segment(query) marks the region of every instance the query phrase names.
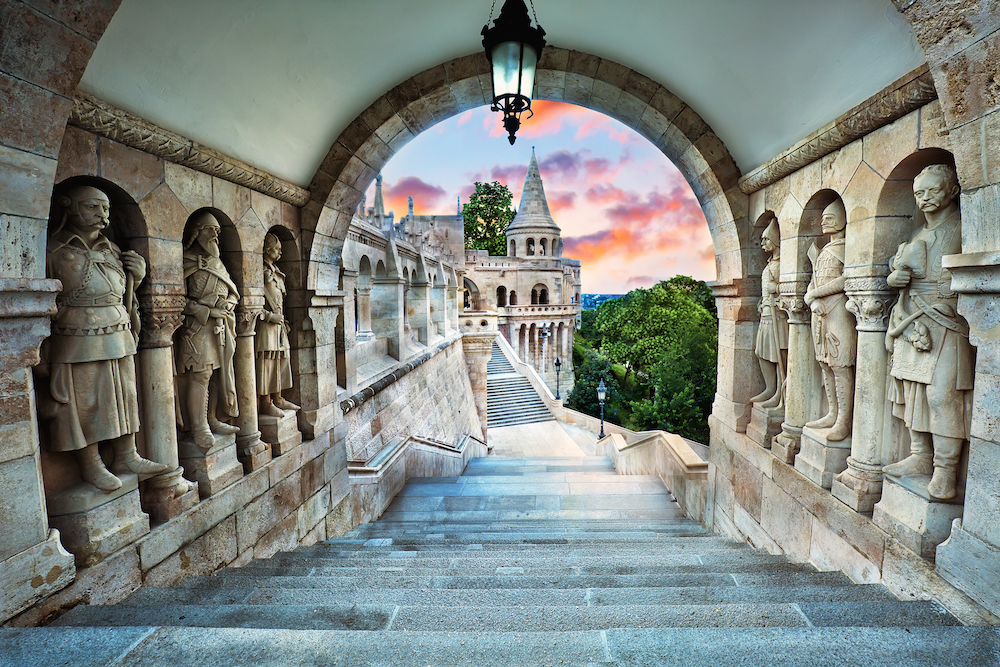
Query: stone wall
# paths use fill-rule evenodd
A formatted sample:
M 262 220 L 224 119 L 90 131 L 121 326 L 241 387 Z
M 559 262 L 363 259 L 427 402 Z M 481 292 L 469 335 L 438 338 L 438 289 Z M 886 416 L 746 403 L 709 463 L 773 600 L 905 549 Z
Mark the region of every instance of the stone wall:
M 347 456 L 350 461 L 363 463 L 373 457 L 395 437 L 420 436 L 454 444 L 466 435 L 480 435 L 479 419 L 470 381 L 461 339 L 453 336 L 450 341 L 440 344 L 432 358 L 357 407 L 346 413 L 344 419 L 349 434 L 347 438 Z

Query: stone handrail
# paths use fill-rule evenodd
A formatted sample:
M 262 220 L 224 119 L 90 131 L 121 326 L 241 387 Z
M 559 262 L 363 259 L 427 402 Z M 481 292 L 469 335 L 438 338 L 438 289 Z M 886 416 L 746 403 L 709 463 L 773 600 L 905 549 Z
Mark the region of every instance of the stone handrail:
M 639 433 L 639 438 L 629 443 L 622 434 L 612 433 L 598 442 L 597 454 L 610 457 L 618 474 L 653 475 L 659 476 L 687 516 L 704 524 L 707 502 L 708 461 L 685 439 L 675 434 L 659 431 Z
M 562 315 L 575 315 L 578 307 L 574 304 L 539 304 L 537 305 L 516 305 L 503 307 L 506 315 L 541 314 L 561 316 Z

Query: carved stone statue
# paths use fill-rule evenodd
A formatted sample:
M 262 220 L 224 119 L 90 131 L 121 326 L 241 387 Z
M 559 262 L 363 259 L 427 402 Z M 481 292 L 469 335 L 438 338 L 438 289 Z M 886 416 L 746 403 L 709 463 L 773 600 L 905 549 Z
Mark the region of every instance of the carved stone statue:
M 263 415 L 281 418 L 284 410 L 298 410 L 299 406 L 285 399 L 280 392 L 293 386 L 289 356 L 290 348 L 288 337 L 289 326 L 283 314 L 283 304 L 286 293 L 285 274 L 274 264 L 281 258 L 281 242 L 275 235 L 269 233 L 265 237 L 263 249 L 263 266 L 265 309 L 257 325 L 255 342 L 256 354 L 257 391 L 259 396 L 258 413 Z
M 805 425 L 814 428 L 831 428 L 826 437 L 828 441 L 842 441 L 851 434 L 852 427 L 854 388 L 854 368 L 857 344 L 856 322 L 847 309 L 847 297 L 844 291 L 845 280 L 843 275 L 845 251 L 846 211 L 842 200 L 838 198 L 823 210 L 821 222 L 823 232 L 831 237 L 828 243 L 820 250 L 813 244 L 808 253 L 813 266 L 813 275 L 803 299 L 812 311 L 812 327 L 815 355 L 821 367 L 824 388 L 829 406 L 828 414 Z
M 969 341 L 969 324 L 957 313 L 957 295 L 950 290 L 951 275 L 942 265 L 942 256 L 961 252 L 961 217 L 956 199 L 960 191 L 954 168 L 937 163 L 926 168 L 914 179 L 913 188 L 916 204 L 925 215 L 925 224 L 909 242 L 901 244 L 890 262 L 889 285 L 899 290 L 899 298 L 891 314 L 886 339 L 887 348 L 892 352 L 890 397 L 894 415 L 904 421 L 910 436 L 910 455 L 902 461 L 885 467 L 884 473 L 892 476 L 933 475 L 926 489 L 932 498 L 949 499 L 955 497 L 957 470 L 963 441 L 968 438 L 975 362 L 975 353 Z
M 788 336 L 788 326 L 786 314 L 776 306 L 779 296 L 779 275 L 780 233 L 777 220 L 773 219 L 762 234 L 761 247 L 766 252 L 771 253 L 771 258 L 763 271 L 761 279 L 762 297 L 759 307 L 760 321 L 756 340 L 755 351 L 766 385 L 764 391 L 751 399 L 751 403 L 760 403 L 760 407 L 767 408 L 777 407 L 782 404 L 787 360 Z
M 75 451 L 83 480 L 109 493 L 122 487 L 121 480 L 105 468 L 97 446 L 101 441 L 111 441 L 115 454 L 114 471 L 144 474 L 167 473 L 172 467 L 142 458 L 137 454 L 135 434 L 140 429 L 135 364 L 139 326 L 138 302 L 134 291 L 146 274 L 145 260 L 134 251 L 122 251 L 101 232 L 109 225 L 110 202 L 106 194 L 95 187 L 75 187 L 57 201 L 66 210 L 61 224 L 48 239 L 47 262 L 48 276 L 62 280 L 62 290 L 57 299 L 58 311 L 52 323 L 51 335 L 45 346 L 41 373 L 49 375 L 49 396 L 40 396 L 41 417 L 51 419 L 51 450 L 60 452 Z
M 186 425 L 195 443 L 206 450 L 214 444 L 213 433 L 224 435 L 236 433 L 240 428 L 221 421 L 218 416 L 220 409 L 226 418 L 239 416 L 233 364 L 235 352 L 235 308 L 239 300 L 238 290 L 221 260 L 218 239 L 221 227 L 213 214 L 205 210 L 190 222 L 186 231 L 183 269 L 187 300 L 184 310 L 185 320 L 180 332 L 178 356 L 179 372 L 187 376 Z

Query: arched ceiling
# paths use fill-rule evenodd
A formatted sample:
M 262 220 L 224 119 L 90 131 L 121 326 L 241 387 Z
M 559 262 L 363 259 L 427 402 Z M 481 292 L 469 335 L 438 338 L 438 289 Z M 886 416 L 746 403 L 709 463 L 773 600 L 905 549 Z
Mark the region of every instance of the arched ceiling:
M 479 32 L 491 7 L 485 0 L 124 0 L 98 45 L 79 87 L 123 109 L 301 185 L 307 185 L 333 141 L 358 114 L 390 88 L 420 71 L 481 49 Z M 550 44 L 611 59 L 653 78 L 689 104 L 713 127 L 745 173 L 925 62 L 909 25 L 898 15 L 889 0 L 675 0 L 536 0 L 536 8 Z

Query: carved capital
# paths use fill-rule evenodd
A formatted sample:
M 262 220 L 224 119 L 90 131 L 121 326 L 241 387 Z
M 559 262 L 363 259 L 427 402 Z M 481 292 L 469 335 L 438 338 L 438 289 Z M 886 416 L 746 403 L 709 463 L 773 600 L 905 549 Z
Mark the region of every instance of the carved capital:
M 264 308 L 241 308 L 236 311 L 236 333 L 237 337 L 241 337 L 254 336 L 256 331 L 256 323 L 264 316 Z
M 174 333 L 183 323 L 183 311 L 186 301 L 185 295 L 146 295 L 139 298 L 140 317 L 142 322 L 139 347 L 144 349 L 170 347 Z
M 858 331 L 877 332 L 885 332 L 888 328 L 888 322 L 892 307 L 898 295 L 892 293 L 877 292 L 879 293 L 849 294 L 846 309 L 856 317 L 856 327 Z
M 811 320 L 811 312 L 808 306 L 806 305 L 802 296 L 795 294 L 782 294 L 777 301 L 777 307 L 788 315 L 788 320 L 789 324 L 809 324 Z

